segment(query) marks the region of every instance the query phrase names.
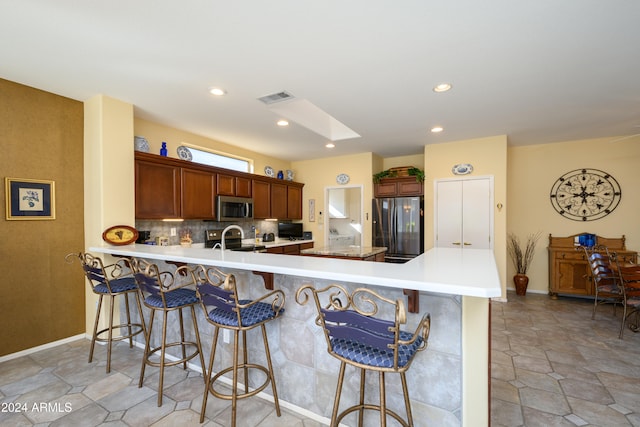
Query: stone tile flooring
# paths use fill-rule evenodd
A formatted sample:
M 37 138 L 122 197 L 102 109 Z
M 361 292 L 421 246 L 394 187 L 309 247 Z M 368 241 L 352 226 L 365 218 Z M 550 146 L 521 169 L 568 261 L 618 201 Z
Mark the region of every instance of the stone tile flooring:
M 622 311 L 619 306 L 615 317 L 611 305 L 599 306 L 595 320 L 591 320 L 593 302 L 589 300 L 561 297 L 553 301 L 547 295 L 529 294 L 522 297 L 509 292 L 508 303 L 492 302 L 491 423 L 492 427 L 505 426 L 603 426 L 640 426 L 640 333 L 636 334 L 626 329 L 623 340 L 617 339 Z
M 624 341 L 617 338 L 621 310 L 614 318 L 610 307 L 601 307 L 595 321 L 591 320 L 591 301 L 563 298 L 551 300 L 547 295 L 530 294 L 522 298 L 510 292 L 508 303 L 492 302 L 492 427 L 519 426 L 640 426 L 640 335 L 626 330 Z M 230 426 L 230 403 L 210 396 L 204 424 L 198 423 L 204 385 L 200 373 L 168 367 L 165 377 L 164 405 L 157 408 L 157 369 L 150 369 L 143 388 L 136 387 L 142 351 L 120 342 L 113 349 L 111 374 L 105 374 L 106 347 L 97 345 L 95 362 L 87 364 L 89 341 L 81 340 L 0 363 L 0 426 L 87 426 L 100 425 L 123 426 Z M 321 423 L 282 408 L 282 417 L 277 417 L 272 403 L 255 397 L 238 402 L 238 427 L 245 427 L 319 427 Z M 417 418 L 415 427 L 424 427 Z

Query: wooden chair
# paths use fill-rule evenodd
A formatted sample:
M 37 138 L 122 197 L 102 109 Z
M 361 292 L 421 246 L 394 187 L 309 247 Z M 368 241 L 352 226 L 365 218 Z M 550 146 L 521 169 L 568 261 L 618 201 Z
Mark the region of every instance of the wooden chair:
M 104 265 L 102 259 L 87 253 L 69 253 L 65 258 L 67 263 L 72 263 L 74 257 L 78 258 L 93 292 L 99 296 L 96 312 L 88 363 L 92 362 L 96 341 L 107 343 L 107 356 L 106 373 L 110 373 L 112 345 L 113 341 L 129 339 L 129 348 L 133 348 L 133 337 L 143 332 L 146 340 L 146 333 L 138 290 L 129 262 L 125 259 L 120 259 L 115 264 Z M 115 299 L 118 295 L 124 297 L 125 302 L 127 322 L 115 325 L 113 319 L 115 304 Z M 104 297 L 109 297 L 109 316 L 107 328 L 98 331 L 102 305 Z M 128 297 L 130 293 L 134 296 L 140 317 L 141 323 L 132 323 Z M 113 329 L 127 329 L 126 335 L 121 333 L 119 337 L 113 337 Z M 101 337 L 106 331 L 107 337 Z
M 431 320 L 429 314 L 424 315 L 413 333 L 403 331 L 400 327 L 406 323 L 406 311 L 402 300 L 391 301 L 366 288 L 359 288 L 350 293 L 340 285 L 334 284 L 322 289 L 316 289 L 311 285 L 306 285 L 298 289 L 295 300 L 302 305 L 306 304 L 312 295 L 318 314 L 315 323 L 323 328 L 329 353 L 341 362 L 330 426 L 336 427 L 345 416 L 358 410 L 358 426 L 363 427 L 365 409 L 379 412 L 381 426 L 386 426 L 387 416 L 391 416 L 402 425 L 406 427 L 414 426 L 406 378 L 406 374 L 416 354 L 427 347 Z M 341 393 L 347 364 L 360 369 L 360 394 L 359 403 L 344 410 L 338 415 Z M 385 382 L 385 373 L 399 373 L 404 397 L 407 420 L 403 420 L 396 412 L 386 407 Z M 365 403 L 365 374 L 367 370 L 378 372 L 379 378 L 380 400 L 379 404 Z M 391 320 L 374 317 L 382 311 L 390 313 Z
M 181 266 L 174 273 L 167 271 L 160 272 L 158 266 L 145 260 L 133 259 L 135 273 L 134 276 L 143 299 L 144 305 L 151 310 L 149 325 L 147 329 L 147 340 L 140 373 L 139 388 L 143 385 L 146 365 L 159 367 L 158 406 L 162 406 L 164 373 L 165 367 L 172 366 L 182 363 L 185 370 L 188 361 L 199 355 L 203 376 L 206 377 L 205 367 L 194 306 L 199 302 L 195 291 L 196 277 L 194 271 L 187 266 Z M 176 310 L 179 315 L 180 341 L 167 342 L 167 332 L 168 314 Z M 155 314 L 157 311 L 161 311 L 163 316 L 162 325 L 162 336 L 160 346 L 152 349 L 150 344 Z M 185 336 L 183 318 L 183 308 L 190 308 L 195 336 L 195 341 L 186 341 Z M 169 361 L 166 356 L 166 349 L 177 346 L 181 347 L 181 359 Z M 186 347 L 193 348 L 193 353 L 186 355 Z M 151 360 L 160 351 L 159 361 Z
M 209 393 L 218 398 L 232 401 L 232 411 L 231 426 L 236 427 L 237 400 L 254 396 L 271 384 L 277 417 L 281 415 L 277 391 L 268 342 L 266 324 L 280 317 L 284 313 L 285 295 L 281 290 L 272 291 L 255 300 L 239 299 L 234 275 L 225 273 L 214 267 L 205 268 L 201 266 L 199 269 L 197 291 L 206 319 L 215 329 L 205 383 L 200 422 L 204 421 L 207 402 Z M 232 366 L 223 369 L 212 376 L 218 338 L 220 329 L 227 329 L 233 331 L 233 359 Z M 267 367 L 249 362 L 247 348 L 247 331 L 258 327 L 261 328 L 263 342 L 265 350 Z M 232 371 L 231 395 L 215 389 L 216 379 Z M 263 372 L 266 376 L 263 383 L 249 391 L 249 374 L 251 370 Z M 238 363 L 239 343 L 239 334 L 242 333 L 242 349 L 243 359 L 242 363 Z M 244 391 L 240 391 L 239 374 L 240 369 L 243 373 Z

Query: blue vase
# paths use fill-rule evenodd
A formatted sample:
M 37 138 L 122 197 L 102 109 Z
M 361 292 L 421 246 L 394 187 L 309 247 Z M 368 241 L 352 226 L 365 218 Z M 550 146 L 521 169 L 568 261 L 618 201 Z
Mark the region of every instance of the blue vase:
M 280 170 L 279 172 L 278 170 L 277 177 L 279 179 L 284 179 L 284 174 L 282 170 Z
M 160 155 L 166 157 L 167 155 L 167 153 L 166 142 L 162 142 L 162 146 L 160 150 Z

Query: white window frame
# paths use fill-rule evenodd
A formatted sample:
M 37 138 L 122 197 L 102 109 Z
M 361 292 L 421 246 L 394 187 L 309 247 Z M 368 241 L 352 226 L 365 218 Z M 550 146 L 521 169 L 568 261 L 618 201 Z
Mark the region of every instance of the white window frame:
M 192 152 L 194 162 L 211 166 L 216 167 L 234 170 L 242 172 L 253 173 L 254 167 L 254 163 L 252 159 L 247 158 L 224 152 L 190 144 L 182 143 L 182 145 L 190 149 Z M 238 162 L 242 162 L 246 164 L 246 169 L 234 166 L 233 164 L 226 165 L 217 164 L 213 161 L 209 162 L 200 162 L 196 160 L 198 155 L 195 151 L 198 151 L 206 155 L 208 153 L 214 156 L 217 156 L 225 158 Z

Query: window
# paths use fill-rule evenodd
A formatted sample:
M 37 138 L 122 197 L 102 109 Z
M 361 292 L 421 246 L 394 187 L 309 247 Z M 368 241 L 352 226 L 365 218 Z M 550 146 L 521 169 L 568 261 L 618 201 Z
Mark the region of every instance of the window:
M 251 173 L 253 168 L 252 161 L 240 157 L 236 157 L 223 153 L 216 153 L 211 151 L 207 151 L 199 148 L 188 147 L 192 155 L 192 161 L 198 163 L 222 168 Z

